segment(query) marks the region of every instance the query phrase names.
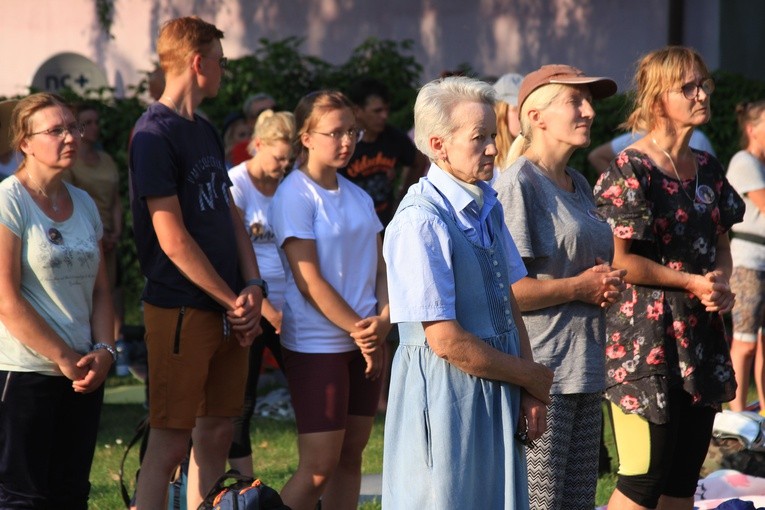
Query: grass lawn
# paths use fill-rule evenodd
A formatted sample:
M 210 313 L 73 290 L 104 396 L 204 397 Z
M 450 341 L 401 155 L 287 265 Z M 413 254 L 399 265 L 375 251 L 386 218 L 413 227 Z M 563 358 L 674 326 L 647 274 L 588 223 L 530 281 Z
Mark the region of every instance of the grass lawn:
M 111 378 L 107 383 L 107 401 L 103 410 L 97 448 L 91 474 L 92 484 L 90 506 L 91 510 L 113 510 L 124 508 L 120 494 L 118 478 L 119 466 L 127 443 L 133 435 L 135 427 L 146 414 L 143 404 L 134 403 L 143 399 L 143 386 L 135 384 L 133 379 L 121 379 Z M 267 484 L 279 490 L 296 468 L 297 463 L 295 423 L 254 417 L 253 422 L 252 440 L 256 474 Z M 382 454 L 384 419 L 377 417 L 371 438 L 364 455 L 363 472 L 373 474 L 382 472 Z M 616 475 L 610 474 L 599 478 L 596 497 L 596 505 L 605 505 L 615 485 Z M 137 465 L 138 449 L 138 444 L 131 451 L 125 470 L 130 491 L 132 489 Z M 612 469 L 615 473 L 617 460 L 611 427 L 606 426 L 605 439 L 612 461 Z M 363 510 L 380 510 L 380 502 L 367 502 L 358 507 Z M 757 398 L 753 386 L 750 390 L 750 400 Z
M 124 508 L 120 494 L 118 476 L 120 463 L 127 443 L 133 435 L 135 427 L 146 414 L 143 404 L 133 403 L 142 399 L 142 385 L 123 385 L 131 381 L 110 379 L 107 392 L 107 401 L 103 409 L 97 448 L 91 474 L 91 488 L 90 509 L 95 510 L 113 510 Z M 267 484 L 279 490 L 297 466 L 296 433 L 294 423 L 261 418 L 254 418 L 253 423 L 252 440 L 256 474 Z M 382 472 L 382 454 L 384 418 L 377 417 L 371 438 L 364 455 L 363 472 L 372 474 Z M 597 504 L 605 504 L 615 484 L 615 475 L 610 475 L 599 479 Z M 138 448 L 137 444 L 131 451 L 125 468 L 126 478 L 131 492 L 137 467 Z M 380 509 L 380 502 L 366 502 L 358 508 L 365 510 Z M 614 463 L 613 440 L 608 429 L 606 441 Z

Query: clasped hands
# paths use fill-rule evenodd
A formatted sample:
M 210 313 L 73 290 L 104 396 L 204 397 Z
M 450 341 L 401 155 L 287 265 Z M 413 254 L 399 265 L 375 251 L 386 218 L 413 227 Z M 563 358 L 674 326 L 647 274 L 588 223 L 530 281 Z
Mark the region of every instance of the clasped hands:
M 725 313 L 730 311 L 735 303 L 735 295 L 731 290 L 728 279 L 723 272 L 719 270 L 715 270 L 703 275 L 690 275 L 691 279 L 687 289 L 699 298 L 708 312 L 716 312 Z
M 256 285 L 251 285 L 243 289 L 237 297 L 231 310 L 227 311 L 226 315 L 235 336 L 240 344 L 244 347 L 251 345 L 255 338 L 262 333 L 262 329 L 260 325 L 261 309 L 263 298 L 262 289 Z
M 58 362 L 58 368 L 63 375 L 72 381 L 72 387 L 75 392 L 84 394 L 89 393 L 98 389 L 107 377 L 111 368 L 113 361 L 112 355 L 106 350 L 101 349 L 89 352 L 83 355 L 71 350 L 62 360 Z
M 365 318 L 355 323 L 355 327 L 359 329 L 350 334 L 354 341 L 361 351 L 367 365 L 365 372 L 366 377 L 373 380 L 379 378 L 384 368 L 384 344 L 389 332 L 391 328 L 391 324 L 389 318 L 377 315 Z
M 620 295 L 626 288 L 624 278 L 626 275 L 627 271 L 623 269 L 614 269 L 607 263 L 598 257 L 596 260 L 596 265 L 587 270 L 579 274 L 580 284 L 580 300 L 586 302 L 598 305 L 602 308 L 605 308 L 617 301 Z

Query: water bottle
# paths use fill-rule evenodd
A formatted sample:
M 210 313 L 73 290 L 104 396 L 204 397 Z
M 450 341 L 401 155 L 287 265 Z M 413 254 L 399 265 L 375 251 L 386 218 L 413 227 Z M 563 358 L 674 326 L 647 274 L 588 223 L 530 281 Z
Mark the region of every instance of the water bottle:
M 116 361 L 115 372 L 118 377 L 124 377 L 130 375 L 129 366 L 129 352 L 127 343 L 122 339 L 118 339 L 116 343 L 117 360 Z

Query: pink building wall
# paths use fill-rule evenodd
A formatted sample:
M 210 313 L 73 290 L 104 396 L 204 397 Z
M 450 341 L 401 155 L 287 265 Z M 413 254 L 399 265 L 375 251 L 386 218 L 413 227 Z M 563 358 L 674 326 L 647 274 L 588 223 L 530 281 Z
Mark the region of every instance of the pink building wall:
M 174 16 L 196 14 L 214 23 L 227 34 L 222 45 L 227 56 L 235 58 L 252 52 L 260 38 L 279 39 L 289 36 L 305 37 L 304 51 L 336 64 L 348 58 L 351 50 L 368 37 L 415 40 L 414 55 L 424 67 L 423 82 L 464 62 L 485 76 L 497 76 L 509 71 L 526 72 L 544 63 L 563 62 L 578 66 L 590 73 L 612 76 L 622 88 L 628 86 L 632 63 L 643 53 L 667 43 L 669 0 L 209 0 L 114 0 L 116 12 L 112 29 L 114 40 L 103 35 L 95 15 L 95 0 L 0 0 L 0 48 L 4 49 L 1 56 L 0 95 L 24 94 L 39 66 L 52 55 L 66 51 L 83 54 L 104 69 L 108 82 L 120 92 L 139 81 L 154 59 L 155 36 L 161 23 Z M 695 0 L 686 4 L 686 42 L 697 47 L 714 70 L 718 64 L 716 23 L 720 0 Z

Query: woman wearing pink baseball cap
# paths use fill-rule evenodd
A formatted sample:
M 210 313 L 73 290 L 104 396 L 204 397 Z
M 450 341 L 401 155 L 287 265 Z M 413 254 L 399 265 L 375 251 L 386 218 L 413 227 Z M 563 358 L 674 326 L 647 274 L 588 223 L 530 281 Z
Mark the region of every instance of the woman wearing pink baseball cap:
M 624 287 L 624 272 L 610 267 L 613 251 L 611 230 L 596 210 L 591 188 L 584 176 L 567 164 L 575 149 L 589 146 L 591 126 L 595 115 L 592 101 L 615 94 L 617 84 L 609 78 L 587 76 L 583 71 L 568 65 L 547 65 L 527 75 L 520 85 L 518 99 L 521 132 L 512 145 L 508 159 L 510 166 L 500 174 L 494 185 L 504 209 L 505 221 L 523 259 L 528 275 L 513 284 L 535 359 L 555 371 L 548 414 L 548 428 L 532 448 L 527 448 L 530 507 L 551 510 L 593 508 L 597 481 L 601 420 L 601 402 L 605 378 L 603 340 L 606 326 L 605 308 L 617 299 Z

